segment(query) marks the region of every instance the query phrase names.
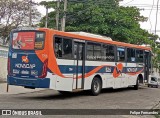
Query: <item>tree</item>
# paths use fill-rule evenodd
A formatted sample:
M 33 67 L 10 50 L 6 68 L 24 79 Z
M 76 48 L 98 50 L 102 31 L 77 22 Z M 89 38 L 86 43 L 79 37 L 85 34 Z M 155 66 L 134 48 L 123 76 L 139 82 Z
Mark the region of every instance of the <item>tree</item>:
M 153 42 L 149 40 L 148 41 L 148 37 L 154 37 L 154 35 L 153 34 L 149 34 L 148 31 L 141 29 L 140 26 L 139 22 L 143 22 L 147 20 L 148 19 L 140 15 L 140 11 L 138 8 L 134 7 L 127 7 L 119 6 L 119 0 L 70 0 L 68 2 L 67 16 L 66 25 L 66 31 L 83 31 L 92 33 L 99 34 L 111 37 L 114 40 L 130 43 L 137 44 L 149 44 Z M 49 13 L 49 18 L 55 18 L 55 13 L 56 11 Z M 52 5 L 56 10 L 56 0 L 54 3 L 52 0 Z M 44 27 L 44 24 L 43 19 L 40 25 L 40 26 Z M 49 21 L 49 24 L 53 23 L 55 21 Z M 60 15 L 61 17 L 64 13 L 62 11 Z M 61 4 L 61 9 L 63 5 L 64 4 Z M 53 27 L 53 25 L 49 27 Z M 47 3 L 44 4 L 47 5 Z
M 5 44 L 8 40 L 9 35 L 10 31 L 14 28 L 17 28 L 19 26 L 26 26 L 30 23 L 28 23 L 29 19 L 29 15 L 30 13 L 29 8 L 31 5 L 32 9 L 31 13 L 32 21 L 32 25 L 35 25 L 37 23 L 37 19 L 40 19 L 40 14 L 37 10 L 34 3 L 33 5 L 30 1 L 31 0 L 1 0 L 0 3 L 0 36 L 3 40 L 3 44 Z

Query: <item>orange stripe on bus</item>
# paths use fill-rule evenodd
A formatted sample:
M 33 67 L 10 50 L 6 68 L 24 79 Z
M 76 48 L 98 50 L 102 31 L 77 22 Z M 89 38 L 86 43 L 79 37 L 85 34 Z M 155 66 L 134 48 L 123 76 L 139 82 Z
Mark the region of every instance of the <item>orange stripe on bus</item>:
M 94 74 L 102 68 L 106 66 L 112 66 L 110 65 L 103 65 L 96 67 L 96 68 L 89 72 L 84 75 L 84 78 L 88 77 Z M 81 75 L 79 76 L 78 77 L 78 78 L 82 78 L 82 75 Z

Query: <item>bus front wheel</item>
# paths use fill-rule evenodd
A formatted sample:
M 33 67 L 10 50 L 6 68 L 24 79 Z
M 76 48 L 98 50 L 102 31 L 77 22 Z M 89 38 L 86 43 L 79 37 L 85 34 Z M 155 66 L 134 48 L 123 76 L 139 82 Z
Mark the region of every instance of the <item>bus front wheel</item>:
M 101 80 L 97 77 L 94 77 L 92 81 L 91 88 L 91 94 L 94 96 L 100 95 L 98 94 L 100 93 L 102 88 L 102 84 Z
M 139 79 L 137 79 L 136 84 L 135 86 L 134 84 L 134 90 L 138 90 L 139 88 Z

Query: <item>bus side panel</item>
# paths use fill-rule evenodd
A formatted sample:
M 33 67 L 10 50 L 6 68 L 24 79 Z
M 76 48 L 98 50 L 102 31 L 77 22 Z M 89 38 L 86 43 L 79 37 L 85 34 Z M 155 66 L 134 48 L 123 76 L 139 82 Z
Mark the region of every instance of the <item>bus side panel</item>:
M 139 74 L 142 74 L 142 78 L 139 78 L 139 83 L 142 84 L 144 83 L 144 74 L 145 68 L 144 63 L 137 63 L 136 65 L 139 71 L 141 71 L 141 73 L 137 74 L 137 78 L 135 79 L 137 79 Z
M 91 61 L 86 61 L 85 70 L 85 75 L 95 69 L 99 67 L 101 67 L 101 68 L 90 76 L 85 78 L 84 87 L 85 91 L 87 89 L 91 89 L 91 86 L 93 78 L 97 75 L 99 75 L 101 77 L 102 81 L 102 88 L 113 87 L 114 83 L 113 74 L 112 76 L 113 67 L 110 67 L 114 64 L 116 63 L 111 62 L 107 62 Z
M 72 91 L 73 83 L 73 73 L 75 73 L 74 64 L 74 60 L 60 59 L 55 59 L 57 60 L 57 64 L 58 64 L 60 70 L 64 77 L 56 76 L 56 90 L 67 91 Z
M 72 88 L 73 78 L 65 78 L 57 76 L 56 79 L 56 90 L 65 91 L 72 91 Z
M 135 63 L 127 63 L 127 64 L 126 68 L 127 66 L 126 71 L 126 75 L 128 79 L 128 86 L 132 85 L 136 85 L 137 79 L 139 74 L 143 74 L 142 75 L 144 78 L 143 65 L 143 64 L 139 66 L 139 64 Z M 132 75 L 128 74 L 132 72 L 133 74 Z M 133 73 L 136 72 L 135 74 Z
M 128 74 L 129 70 L 137 68 L 136 67 L 136 63 L 126 63 L 126 77 L 128 80 L 128 86 L 131 85 L 136 85 L 137 78 L 137 74 L 135 75 L 130 75 Z
M 47 72 L 47 78 L 50 78 L 50 83 L 49 88 L 52 89 L 56 89 L 56 78 L 57 76 L 50 72 Z

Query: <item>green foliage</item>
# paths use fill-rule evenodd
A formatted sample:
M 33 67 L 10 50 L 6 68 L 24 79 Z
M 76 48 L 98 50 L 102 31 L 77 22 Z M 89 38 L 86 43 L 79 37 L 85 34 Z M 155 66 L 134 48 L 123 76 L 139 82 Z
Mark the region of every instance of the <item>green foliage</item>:
M 66 23 L 66 31 L 77 31 L 75 32 L 81 31 L 93 33 L 108 36 L 115 40 L 129 43 L 142 45 L 140 44 L 147 44 L 151 45 L 153 53 L 155 54 L 153 59 L 153 63 L 156 68 L 157 63 L 160 62 L 160 45 L 155 45 L 155 41 L 158 37 L 159 36 L 153 34 L 149 34 L 146 30 L 140 28 L 140 26 L 139 22 L 144 22 L 148 19 L 145 17 L 140 15 L 140 11 L 138 8 L 134 7 L 127 7 L 119 6 L 119 1 L 121 0 L 68 0 L 67 14 Z M 48 5 L 53 8 L 55 9 L 55 11 L 50 13 L 49 15 L 50 19 L 48 24 L 49 28 L 54 28 L 55 26 L 55 17 L 57 8 L 56 7 L 56 1 L 52 1 L 50 2 L 42 2 L 41 4 L 46 6 Z M 63 12 L 63 2 L 61 2 L 59 12 L 60 10 L 60 19 L 61 19 L 64 13 Z M 45 17 L 44 17 L 41 22 L 39 26 L 44 27 Z
M 139 9 L 135 7 L 125 7 L 119 6 L 119 0 L 80 0 L 69 0 L 67 9 L 66 30 L 67 31 L 81 31 L 99 34 L 111 37 L 114 40 L 130 43 L 139 44 L 151 44 L 152 41 L 148 40 L 148 37 L 154 37 L 154 35 L 150 34 L 146 31 L 140 28 L 140 26 L 139 22 L 145 22 L 147 18 L 144 17 L 140 15 Z M 56 2 L 51 1 L 53 2 L 42 2 L 40 3 L 46 6 L 49 5 L 57 10 L 56 6 Z M 55 26 L 55 21 L 51 20 L 49 20 L 48 26 L 54 28 Z M 49 13 L 49 17 L 53 19 L 55 18 L 56 11 L 55 9 L 54 13 Z M 41 27 L 45 26 L 44 25 L 45 18 L 43 18 L 40 24 Z M 60 17 L 61 19 L 64 13 L 60 10 Z M 63 2 L 61 2 L 60 9 L 64 9 L 63 8 Z

